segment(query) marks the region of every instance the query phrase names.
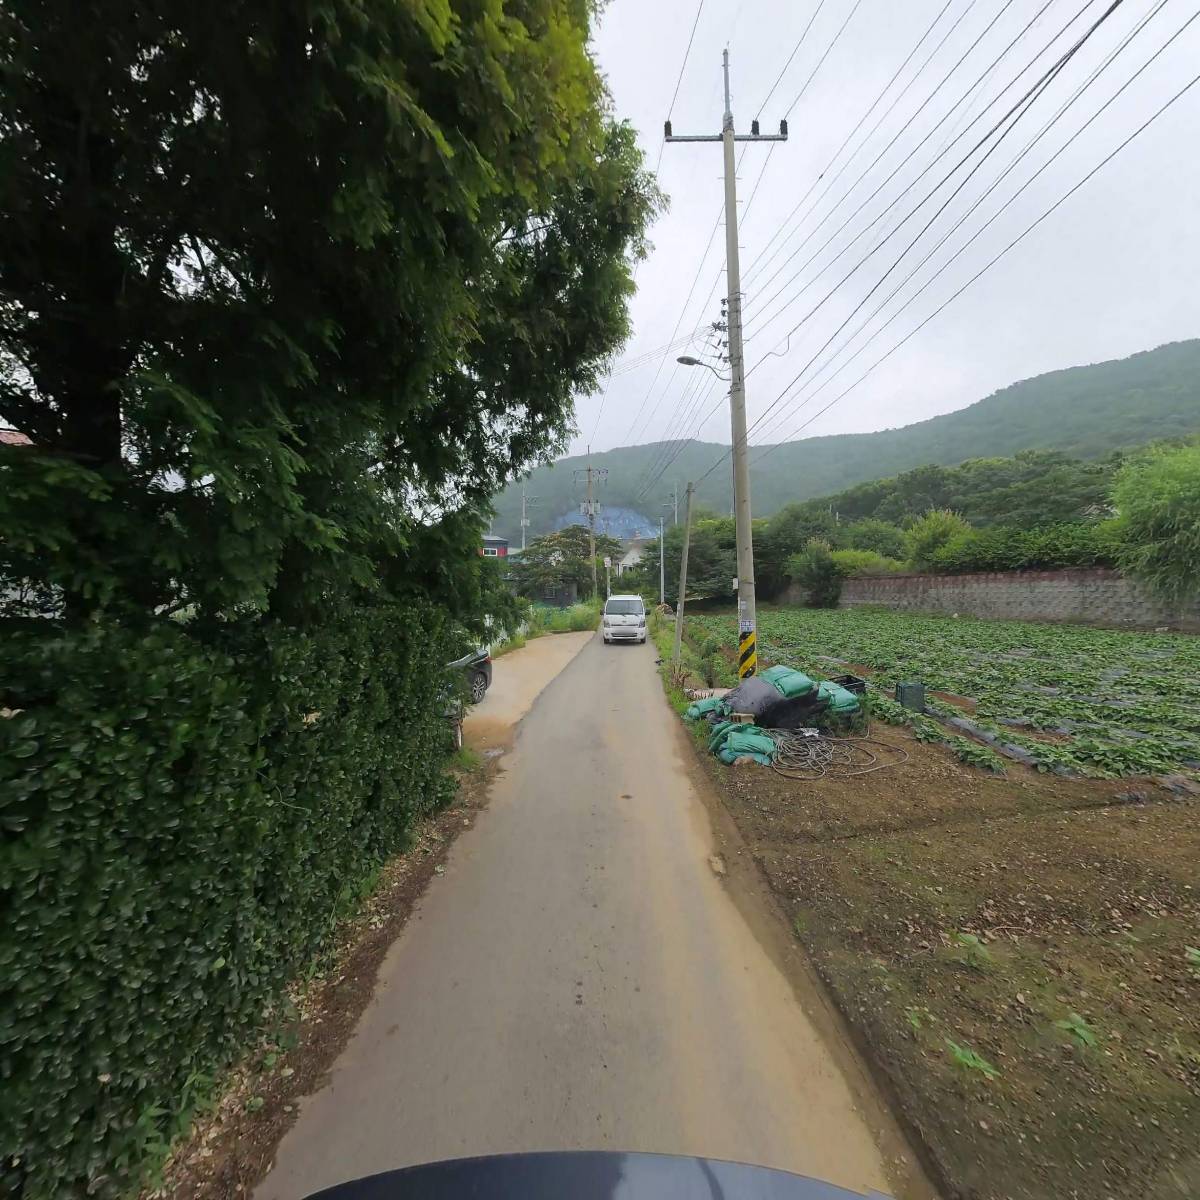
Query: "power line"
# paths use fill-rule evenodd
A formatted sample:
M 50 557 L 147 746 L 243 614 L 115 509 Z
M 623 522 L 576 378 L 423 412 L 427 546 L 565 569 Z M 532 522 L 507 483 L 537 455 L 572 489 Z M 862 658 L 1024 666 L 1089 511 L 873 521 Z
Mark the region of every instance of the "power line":
M 721 214 L 718 213 L 697 270 L 671 336 L 671 341 L 675 340 L 694 292 L 721 221 Z M 664 353 L 644 397 L 634 418 L 630 425 L 630 443 L 636 440 L 634 434 L 661 371 L 666 358 L 666 353 Z M 654 409 L 650 414 L 652 418 Z
M 793 412 L 809 403 L 816 395 L 868 348 L 873 341 L 914 303 L 1019 197 L 1036 180 L 1062 155 L 1193 22 L 1200 18 L 1198 11 L 1164 43 L 986 220 L 861 346 L 823 383 L 806 399 L 788 411 Z M 1075 91 L 951 228 L 827 360 L 818 370 L 817 375 L 823 373 L 843 350 L 849 345 L 999 186 L 1049 130 L 1089 88 L 1169 1 L 1160 1 Z M 775 419 L 776 424 L 786 414 L 781 413 Z M 765 412 L 756 426 L 767 416 Z
M 862 3 L 862 0 L 855 0 L 853 7 L 835 34 L 829 45 L 808 77 L 795 98 L 785 111 L 784 120 L 788 117 L 805 93 L 820 69 L 839 40 L 842 34 Z
M 844 194 L 776 269 L 763 286 L 769 285 L 804 248 L 855 191 L 867 176 L 912 125 L 1012 4 L 1014 0 L 1006 0 L 1002 7 L 890 140 L 853 182 Z M 988 72 L 1012 50 L 1054 0 L 1044 0 L 1042 7 L 989 65 L 908 153 L 809 258 L 792 275 L 793 280 L 818 256 L 912 159 L 933 135 L 982 82 Z M 1093 0 L 1085 0 L 1084 5 L 1050 41 L 1049 46 L 1089 7 Z M 762 307 L 773 303 L 789 284 L 785 283 Z M 919 177 L 908 186 L 895 203 L 919 181 Z
M 750 278 L 754 274 L 755 270 L 775 240 L 787 227 L 787 223 L 796 215 L 820 183 L 833 167 L 834 163 L 839 160 L 841 154 L 857 135 L 858 131 L 864 126 L 869 117 L 880 104 L 905 69 L 919 50 L 925 44 L 925 40 L 936 27 L 954 0 L 947 0 L 925 30 L 924 34 L 920 35 L 915 46 L 910 50 L 893 75 L 883 87 L 857 122 L 835 151 L 833 156 L 809 186 L 809 190 L 804 193 L 793 208 L 775 230 L 761 250 L 756 255 L 754 260 L 746 271 L 746 277 Z M 961 21 L 974 5 L 975 0 L 968 0 L 967 7 L 962 10 L 962 14 L 946 32 L 942 39 L 931 51 L 928 58 L 918 67 L 917 71 L 900 92 L 893 102 L 893 107 L 903 101 L 908 90 L 920 77 L 925 67 L 943 45 L 948 37 L 957 29 Z M 865 145 L 869 143 L 876 130 L 888 116 L 884 112 L 871 128 L 871 132 L 867 134 L 859 148 L 843 163 L 838 172 L 814 202 L 814 208 L 822 199 L 833 185 L 839 180 L 846 169 L 854 160 Z M 766 259 L 768 263 L 779 251 L 780 246 Z
M 1099 163 L 1001 250 L 930 314 L 879 358 L 856 380 L 798 427 L 789 438 L 765 449 L 756 460 L 757 463 L 783 445 L 793 440 L 796 435 L 826 412 L 854 389 L 885 361 L 934 319 L 981 277 L 1047 219 L 1072 196 L 1086 184 L 1133 141 L 1200 81 L 1200 73 L 1182 87 Z M 718 462 L 705 475 L 716 469 Z
M 695 437 L 726 399 L 726 393 L 722 392 L 718 397 L 716 402 L 686 437 L 681 437 L 659 467 L 645 489 L 647 491 L 654 487 L 687 446 Z M 716 377 L 706 374 L 703 389 L 698 391 L 693 415 L 711 395 L 717 383 Z M 638 492 L 639 499 L 645 492 Z
M 819 350 L 759 417 L 751 428 L 757 427 L 782 400 L 819 355 L 863 307 L 975 174 L 1054 78 L 1124 0 L 1111 0 L 1110 5 L 1075 43 L 1025 94 L 927 194 L 905 217 L 897 227 L 897 232 L 975 152 L 1016 112 L 1015 118 L 937 210 Z M 866 254 L 806 316 L 805 321 L 871 257 L 886 243 L 881 243 Z
M 713 377 L 694 371 L 685 385 L 674 414 L 663 434 L 660 445 L 653 458 L 640 475 L 636 485 L 636 495 L 640 498 L 651 485 L 652 477 L 657 478 L 656 472 L 664 460 L 669 456 L 678 431 L 683 428 L 704 380 Z
M 819 174 L 785 220 L 777 227 L 775 232 L 749 266 L 747 270 L 747 279 L 752 275 L 758 263 L 779 234 L 786 227 L 787 223 L 803 205 L 809 196 L 831 168 L 871 114 L 881 101 L 911 60 L 954 1 L 955 0 L 946 0 L 945 4 L 925 31 L 888 82 L 860 118 L 854 127 L 844 140 L 826 166 Z M 899 103 L 906 91 L 919 77 L 924 64 L 894 102 Z M 854 156 L 852 155 L 843 166 L 831 184 L 836 181 Z M 965 16 L 976 0 L 971 0 L 962 15 Z M 878 123 L 864 141 L 864 146 L 878 127 Z M 945 36 L 949 36 L 957 26 L 957 20 Z M 942 42 L 938 44 L 933 53 L 940 49 Z M 881 117 L 881 121 L 885 118 Z
M 805 315 L 790 331 L 792 335 L 809 319 L 872 257 L 902 228 L 971 157 L 1003 126 L 1031 97 L 1036 98 L 1040 93 L 1098 28 L 1124 0 L 1111 0 L 1110 5 L 1084 34 L 1045 71 L 1038 78 L 1022 95 L 941 178 L 906 214 L 893 231 L 869 250 Z M 827 264 L 826 270 L 836 262 L 864 236 L 867 232 L 887 216 L 900 202 L 941 158 L 937 158 L 896 197 Z M 946 203 L 950 202 L 961 188 L 980 168 L 999 143 L 999 140 L 971 170 Z M 809 285 L 805 285 L 776 315 L 768 320 L 774 320 L 802 295 Z M 1066 28 L 1077 18 L 1073 17 L 1071 21 L 1051 39 L 1046 48 L 1052 45 Z M 761 364 L 764 358 L 760 358 L 750 369 L 749 374 Z M 997 99 L 1010 89 L 1011 83 L 998 94 Z M 934 220 L 945 207 L 944 203 L 934 215 Z M 814 253 L 818 254 L 829 244 L 828 239 L 825 244 Z M 1039 51 L 1030 64 L 1032 66 L 1043 51 Z M 918 240 L 928 228 L 927 224 L 918 235 Z M 1030 68 L 1026 67 L 1018 74 L 1017 79 Z M 1023 116 L 1025 108 L 1017 115 L 1016 120 Z M 1090 5 L 1091 0 L 1086 0 L 1085 9 Z M 772 301 L 781 293 L 777 291 Z
M 682 349 L 694 341 L 700 335 L 701 326 L 689 334 L 676 338 L 665 344 L 628 359 L 621 360 L 608 371 L 606 377 L 610 379 L 622 375 L 630 373 L 647 365 L 660 355 L 664 356 L 674 349 Z M 594 440 L 605 408 L 608 393 L 607 388 L 602 394 L 601 402 L 593 428 L 592 440 Z
M 778 87 L 791 63 L 802 46 L 812 26 L 824 5 L 825 0 L 819 0 L 817 5 L 778 75 L 758 109 L 757 117 L 761 117 L 762 112 Z
M 667 120 L 670 121 L 678 94 L 704 4 L 704 0 L 699 0 L 695 17 L 693 23 L 668 110 Z M 656 177 L 660 167 L 666 140 L 660 142 L 659 153 L 655 169 Z

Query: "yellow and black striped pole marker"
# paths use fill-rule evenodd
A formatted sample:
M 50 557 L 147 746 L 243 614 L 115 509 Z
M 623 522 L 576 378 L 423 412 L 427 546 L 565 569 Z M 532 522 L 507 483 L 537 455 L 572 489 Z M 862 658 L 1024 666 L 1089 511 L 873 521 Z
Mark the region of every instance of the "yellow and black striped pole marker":
M 754 675 L 757 669 L 756 636 L 755 628 L 741 629 L 739 636 L 739 665 L 738 670 L 739 678 L 744 679 Z

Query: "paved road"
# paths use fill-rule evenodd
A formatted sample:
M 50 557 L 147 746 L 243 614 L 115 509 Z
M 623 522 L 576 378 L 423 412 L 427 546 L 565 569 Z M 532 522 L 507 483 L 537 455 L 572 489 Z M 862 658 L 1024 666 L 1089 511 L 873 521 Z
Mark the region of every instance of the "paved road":
M 858 1190 L 888 1189 L 884 1158 L 843 1070 L 844 1052 L 823 1040 L 709 863 L 714 847 L 706 811 L 688 771 L 678 722 L 663 700 L 651 646 L 606 647 L 593 637 L 543 691 L 520 726 L 487 809 L 461 838 L 382 967 L 376 995 L 323 1090 L 306 1100 L 256 1200 L 294 1200 L 324 1185 L 402 1165 L 455 1156 L 532 1149 L 607 1148 L 696 1154 L 751 1161 L 819 1176 Z

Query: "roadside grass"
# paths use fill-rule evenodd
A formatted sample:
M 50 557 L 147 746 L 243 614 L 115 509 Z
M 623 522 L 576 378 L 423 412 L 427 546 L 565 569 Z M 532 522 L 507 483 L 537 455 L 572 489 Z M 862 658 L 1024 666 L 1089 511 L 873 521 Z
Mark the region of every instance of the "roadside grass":
M 495 659 L 525 646 L 530 640 L 551 634 L 569 632 L 582 632 L 594 630 L 599 622 L 601 601 L 594 600 L 577 604 L 565 609 L 557 609 L 540 606 L 531 606 L 523 626 L 510 636 L 494 643 L 491 648 L 491 657 Z
M 479 770 L 483 764 L 482 756 L 470 747 L 465 745 L 456 751 L 450 760 L 451 769 L 460 774 L 470 774 Z
M 529 634 L 525 632 L 516 632 L 509 637 L 491 646 L 491 658 L 496 659 L 515 650 L 523 648 L 529 640 Z

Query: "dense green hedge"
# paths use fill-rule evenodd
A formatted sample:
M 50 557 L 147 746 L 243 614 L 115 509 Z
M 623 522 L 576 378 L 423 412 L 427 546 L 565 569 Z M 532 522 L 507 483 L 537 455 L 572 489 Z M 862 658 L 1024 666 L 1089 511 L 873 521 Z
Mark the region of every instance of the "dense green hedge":
M 928 569 L 938 572 L 958 573 L 1102 566 L 1114 566 L 1120 544 L 1112 522 L 1062 524 L 1029 529 L 998 527 L 971 530 L 956 535 L 932 553 Z
M 275 626 L 226 626 L 205 637 L 172 624 L 143 635 L 106 627 L 47 638 L 46 629 L 4 630 L 2 707 L 25 710 L 0 720 L 0 1191 L 29 1199 L 120 1195 L 161 1145 L 190 1089 L 230 1059 L 270 1016 L 286 982 L 317 954 L 338 912 L 382 859 L 402 845 L 415 818 L 445 804 L 451 789 L 442 769 L 450 741 L 435 683 L 448 654 L 442 618 L 430 608 L 362 610 L 310 634 Z

